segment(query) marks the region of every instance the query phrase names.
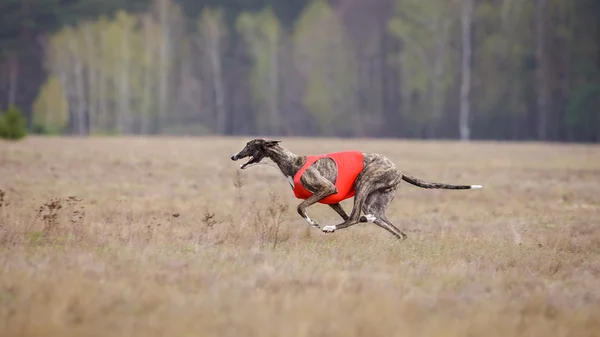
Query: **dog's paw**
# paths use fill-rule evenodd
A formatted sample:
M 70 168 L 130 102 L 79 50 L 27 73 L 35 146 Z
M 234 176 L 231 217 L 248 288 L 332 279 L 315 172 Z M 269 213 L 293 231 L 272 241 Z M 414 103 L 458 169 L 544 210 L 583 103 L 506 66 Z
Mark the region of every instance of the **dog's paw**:
M 366 216 L 365 214 L 365 219 L 369 222 L 373 222 L 377 219 L 376 218 L 374 215 L 368 214 Z
M 336 226 L 326 226 L 324 227 L 323 227 L 322 231 L 326 233 L 332 233 L 336 230 Z

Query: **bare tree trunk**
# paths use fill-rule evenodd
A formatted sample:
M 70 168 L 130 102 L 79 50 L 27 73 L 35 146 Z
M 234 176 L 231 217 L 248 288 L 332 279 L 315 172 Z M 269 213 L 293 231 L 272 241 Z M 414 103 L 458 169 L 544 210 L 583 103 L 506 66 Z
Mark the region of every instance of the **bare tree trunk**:
M 282 117 L 285 121 L 283 125 L 283 131 L 285 135 L 297 135 L 302 130 L 307 129 L 308 122 L 306 116 L 305 111 L 303 111 L 299 102 L 302 98 L 301 92 L 303 87 L 297 67 L 294 67 L 293 48 L 293 41 L 290 34 L 285 34 L 282 40 L 282 44 L 280 50 L 280 63 L 279 72 L 281 88 L 280 90 L 281 96 L 280 100 Z
M 537 114 L 537 136 L 539 140 L 545 140 L 547 137 L 547 91 L 545 62 L 545 24 L 544 26 L 545 14 L 546 0 L 536 0 L 535 5 L 535 16 L 534 20 L 535 24 L 535 62 L 536 66 L 535 71 L 535 79 L 537 98 L 536 96 Z
M 559 132 L 558 131 L 559 140 L 563 141 L 567 139 L 567 132 L 565 122 L 564 124 L 567 106 L 570 95 L 571 81 L 571 71 L 570 67 L 571 63 L 572 43 L 571 39 L 567 35 L 563 35 L 561 39 L 563 51 L 562 74 L 560 80 L 561 103 L 559 111 L 560 111 L 558 118 Z M 560 19 L 561 25 L 567 29 L 569 33 L 569 36 L 572 34 L 570 8 L 566 6 L 560 13 Z
M 95 129 L 95 120 L 97 115 L 98 95 L 98 60 L 96 56 L 92 33 L 89 27 L 83 27 L 83 31 L 86 48 L 86 57 L 89 61 L 88 73 L 89 71 L 88 82 L 89 94 L 87 111 L 88 115 L 88 131 L 91 132 Z
M 74 120 L 72 125 L 73 127 L 73 132 L 79 135 L 83 135 L 87 133 L 85 114 L 86 104 L 84 86 L 84 82 L 83 65 L 81 60 L 82 56 L 80 48 L 74 36 L 69 35 L 68 40 L 68 48 L 72 58 L 71 57 L 72 64 L 66 66 L 72 66 L 73 74 L 72 100 L 74 108 L 73 115 Z
M 107 118 L 107 78 L 103 75 L 99 75 L 98 92 L 98 102 L 99 100 L 98 109 L 98 114 L 97 121 L 98 127 L 104 132 L 108 131 L 106 129 L 109 125 Z
M 129 27 L 125 26 L 121 37 L 122 47 L 121 51 L 123 59 L 121 62 L 120 92 L 119 107 L 118 128 L 121 134 L 128 134 L 131 130 L 130 126 L 131 116 L 130 95 L 129 91 L 130 87 L 129 82 L 129 62 L 130 58 L 129 43 Z
M 446 47 L 444 37 L 438 36 L 436 43 L 433 68 L 433 75 L 431 89 L 432 87 L 432 118 L 428 119 L 428 124 L 426 128 L 427 138 L 434 138 L 436 135 L 436 126 L 443 113 L 444 91 L 443 80 L 443 76 L 445 72 L 445 61 Z
M 160 48 L 159 71 L 159 90 L 157 120 L 158 125 L 155 126 L 159 129 L 163 121 L 161 117 L 165 114 L 169 104 L 168 99 L 169 64 L 170 58 L 169 51 L 170 31 L 169 8 L 170 0 L 159 0 L 159 19 L 162 30 L 162 36 Z
M 70 73 L 72 70 L 71 64 L 73 57 L 72 53 L 69 49 L 69 46 L 61 44 L 57 46 L 53 46 L 54 52 L 54 61 L 50 65 L 51 71 L 58 79 L 64 91 L 66 102 L 67 100 L 68 114 L 68 127 L 71 134 L 75 132 L 74 119 L 75 119 L 73 111 L 74 99 L 72 84 Z
M 501 5 L 500 22 L 500 31 L 503 38 L 500 51 L 501 55 L 500 68 L 504 73 L 502 79 L 502 92 L 501 101 L 511 105 L 509 109 L 515 109 L 510 99 L 515 89 L 511 84 L 509 72 L 513 72 L 513 64 L 510 60 L 509 53 L 510 42 L 509 35 L 509 29 L 511 22 L 511 11 L 515 0 L 503 0 Z M 519 138 L 520 115 L 514 113 L 503 117 L 509 120 L 510 128 L 509 133 L 505 136 L 510 139 L 515 140 Z
M 75 108 L 77 97 L 76 99 L 75 91 L 73 83 L 73 77 L 74 67 L 72 67 L 71 63 L 73 56 L 71 51 L 67 50 L 66 55 L 62 58 L 66 60 L 61 62 L 56 66 L 59 68 L 55 71 L 59 74 L 58 76 L 62 85 L 65 90 L 66 98 L 68 103 L 69 111 L 69 120 L 68 122 L 71 134 L 75 134 L 77 131 L 77 117 Z
M 70 85 L 70 82 L 68 74 L 68 69 L 63 65 L 58 65 L 58 69 L 53 69 L 53 71 L 57 76 L 65 93 L 65 98 L 67 102 L 68 112 L 67 110 L 68 116 L 68 124 L 70 128 L 70 133 L 73 134 L 74 132 L 72 106 L 73 100 L 72 89 Z
M 86 100 L 85 96 L 84 85 L 83 66 L 80 60 L 77 60 L 75 64 L 75 73 L 76 97 L 77 101 L 76 105 L 77 121 L 77 133 L 80 135 L 87 135 L 86 107 Z
M 226 131 L 226 125 L 227 119 L 225 107 L 225 98 L 222 73 L 221 54 L 221 42 L 220 44 L 221 33 L 219 30 L 218 24 L 212 17 L 207 19 L 207 25 L 209 30 L 208 37 L 209 41 L 208 52 L 211 64 L 212 72 L 212 81 L 216 104 L 216 131 L 220 134 L 224 134 Z
M 8 100 L 7 102 L 9 107 L 16 104 L 16 99 L 18 87 L 19 71 L 20 63 L 16 52 L 10 52 L 8 58 L 8 69 L 9 73 L 8 82 Z
M 406 76 L 403 78 L 412 78 L 415 69 L 406 66 L 402 61 L 402 52 L 398 52 L 396 57 L 399 58 L 397 62 L 400 66 L 398 67 L 402 73 L 398 75 L 399 92 L 402 97 L 400 101 L 400 107 L 401 115 L 406 116 L 405 120 L 409 120 L 412 127 L 405 128 L 413 132 L 414 129 L 417 129 L 417 124 L 419 129 L 423 128 L 422 127 L 421 123 L 415 123 L 413 112 L 416 110 L 411 90 L 405 90 L 402 86 L 403 79 L 402 75 Z M 422 136 L 420 131 L 418 131 L 412 135 L 418 134 L 418 136 Z
M 373 53 L 370 59 L 371 68 L 370 71 L 370 87 L 372 88 L 370 93 L 372 110 L 374 115 L 377 116 L 372 126 L 375 130 L 376 135 L 383 136 L 382 132 L 386 132 L 385 116 L 383 94 L 384 90 L 382 77 L 383 79 L 384 75 L 385 65 L 381 56 L 384 52 L 384 43 L 387 26 L 385 25 L 378 24 L 373 32 L 374 36 L 373 39 L 376 41 Z M 370 134 L 374 134 L 372 130 Z
M 279 54 L 278 50 L 279 45 L 279 41 L 271 41 L 274 42 L 269 45 L 270 49 L 271 69 L 269 75 L 269 80 L 270 92 L 268 96 L 268 101 L 269 109 L 271 113 L 271 121 L 270 123 L 272 127 L 270 131 L 273 132 L 279 132 L 281 128 L 279 105 L 278 98 L 279 100 Z
M 98 73 L 98 115 L 96 119 L 97 120 L 98 128 L 104 132 L 110 131 L 111 125 L 108 115 L 108 92 L 109 80 L 107 74 L 107 59 L 109 58 L 108 53 L 113 52 L 107 48 L 107 33 L 101 30 L 99 37 L 99 43 L 101 51 L 98 61 L 98 65 L 100 70 Z
M 396 40 L 391 38 L 389 34 L 384 37 L 381 58 L 381 63 L 383 67 L 382 80 L 383 108 L 385 115 L 384 121 L 387 132 L 386 136 L 397 136 L 402 134 L 403 117 L 401 113 L 403 104 L 401 97 L 401 91 L 398 82 L 401 76 L 400 69 L 398 65 L 400 61 L 392 62 L 395 53 L 400 54 L 400 43 Z
M 143 96 L 141 106 L 141 110 L 140 134 L 148 134 L 150 131 L 150 117 L 152 97 L 151 86 L 153 82 L 154 74 L 150 65 L 154 64 L 152 47 L 151 24 L 152 18 L 148 15 L 144 19 L 144 43 L 146 62 L 147 60 L 146 67 L 144 74 Z
M 81 53 L 78 45 L 76 41 L 70 40 L 72 44 L 72 50 L 74 58 L 74 62 L 75 100 L 75 106 L 76 122 L 77 134 L 82 135 L 87 134 L 86 119 L 85 113 L 86 105 L 86 101 L 84 87 L 84 82 L 83 65 L 81 59 Z
M 471 62 L 471 32 L 472 10 L 472 0 L 462 0 L 461 31 L 462 46 L 461 79 L 462 79 L 460 91 L 460 110 L 459 121 L 460 139 L 465 141 L 470 139 L 469 114 L 470 110 Z
M 8 61 L 4 59 L 0 56 L 0 93 L 4 95 L 4 91 L 8 92 L 8 90 L 6 89 L 8 80 L 8 76 L 6 74 L 8 73 L 7 68 L 8 70 Z M 5 96 L 7 97 L 0 97 L 0 112 L 3 108 L 5 100 L 7 102 L 8 95 Z

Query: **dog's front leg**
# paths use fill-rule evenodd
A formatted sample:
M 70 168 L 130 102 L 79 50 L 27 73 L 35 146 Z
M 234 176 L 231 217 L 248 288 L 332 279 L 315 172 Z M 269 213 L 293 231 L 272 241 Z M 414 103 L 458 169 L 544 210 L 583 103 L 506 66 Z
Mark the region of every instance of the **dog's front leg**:
M 329 181 L 323 177 L 315 170 L 311 168 L 305 172 L 301 179 L 301 183 L 310 190 L 314 190 L 313 194 L 298 205 L 297 210 L 298 214 L 302 217 L 313 227 L 320 228 L 319 224 L 308 216 L 305 209 L 330 195 L 337 193 L 336 187 Z
M 314 220 L 310 218 L 307 214 L 305 209 L 310 206 L 316 203 L 320 200 L 332 194 L 336 193 L 335 191 L 332 193 L 328 191 L 318 191 L 298 205 L 297 210 L 301 217 L 303 217 L 312 227 L 320 228 L 320 225 Z

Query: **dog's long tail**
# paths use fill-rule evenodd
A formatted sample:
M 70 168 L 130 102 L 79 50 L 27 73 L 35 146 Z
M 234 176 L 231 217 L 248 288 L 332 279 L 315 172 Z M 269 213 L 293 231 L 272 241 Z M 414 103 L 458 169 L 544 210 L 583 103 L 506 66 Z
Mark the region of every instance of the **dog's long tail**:
M 403 180 L 411 184 L 422 188 L 431 189 L 451 189 L 455 190 L 470 189 L 478 189 L 483 187 L 480 185 L 451 185 L 447 184 L 430 182 L 426 182 L 414 177 L 403 174 L 402 179 Z

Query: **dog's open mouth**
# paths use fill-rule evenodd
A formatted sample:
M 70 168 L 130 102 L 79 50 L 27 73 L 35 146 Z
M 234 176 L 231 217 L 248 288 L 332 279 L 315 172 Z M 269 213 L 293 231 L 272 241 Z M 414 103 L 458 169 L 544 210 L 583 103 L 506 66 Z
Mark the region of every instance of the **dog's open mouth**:
M 245 169 L 247 166 L 258 163 L 260 160 L 261 159 L 257 159 L 253 156 L 250 156 L 250 158 L 247 162 L 240 166 L 241 169 Z

